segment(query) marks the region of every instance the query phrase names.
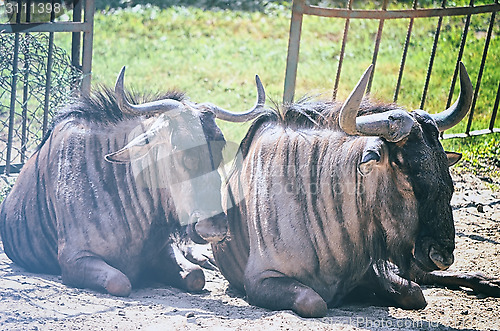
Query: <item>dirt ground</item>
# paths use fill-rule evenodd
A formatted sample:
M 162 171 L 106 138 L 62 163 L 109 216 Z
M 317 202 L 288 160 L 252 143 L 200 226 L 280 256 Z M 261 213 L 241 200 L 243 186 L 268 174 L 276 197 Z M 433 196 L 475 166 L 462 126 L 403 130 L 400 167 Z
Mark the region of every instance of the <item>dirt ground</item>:
M 434 287 L 424 287 L 424 293 L 429 305 L 424 310 L 408 311 L 391 307 L 377 307 L 366 304 L 352 304 L 329 310 L 326 318 L 304 319 L 289 311 L 276 312 L 249 306 L 241 295 L 228 288 L 228 284 L 218 272 L 206 271 L 207 280 L 204 292 L 196 294 L 185 293 L 175 288 L 144 288 L 134 290 L 129 298 L 119 298 L 88 290 L 70 288 L 62 284 L 60 277 L 26 272 L 8 260 L 0 244 L 0 330 L 160 330 L 288 330 L 303 329 L 326 330 L 462 330 L 500 330 L 500 298 L 489 298 L 475 294 L 466 289 L 456 290 Z M 489 190 L 483 181 L 470 174 L 453 174 L 457 189 L 452 202 L 455 217 L 457 238 L 455 262 L 451 269 L 457 271 L 479 271 L 500 279 L 500 192 Z

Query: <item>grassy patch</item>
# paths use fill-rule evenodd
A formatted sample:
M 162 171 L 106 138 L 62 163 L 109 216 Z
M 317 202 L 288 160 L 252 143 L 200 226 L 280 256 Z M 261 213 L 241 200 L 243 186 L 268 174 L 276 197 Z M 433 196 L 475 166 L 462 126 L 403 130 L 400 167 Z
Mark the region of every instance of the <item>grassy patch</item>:
M 443 141 L 443 147 L 447 150 L 463 153 L 462 159 L 455 168 L 459 171 L 467 171 L 473 173 L 490 184 L 493 189 L 500 189 L 500 132 L 488 135 L 464 138 L 456 138 Z

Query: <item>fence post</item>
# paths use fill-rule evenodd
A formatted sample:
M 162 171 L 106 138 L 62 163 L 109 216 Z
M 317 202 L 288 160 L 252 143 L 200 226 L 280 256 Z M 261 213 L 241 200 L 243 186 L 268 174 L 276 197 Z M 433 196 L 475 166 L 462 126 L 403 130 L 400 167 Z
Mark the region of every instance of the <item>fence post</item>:
M 83 47 L 82 66 L 82 70 L 83 76 L 81 88 L 82 95 L 89 95 L 91 87 L 92 65 L 93 38 L 93 24 L 95 7 L 94 0 L 85 0 L 85 6 L 84 21 L 88 26 L 88 30 L 83 33 Z
M 289 103 L 293 102 L 295 90 L 296 78 L 299 55 L 301 33 L 305 0 L 294 0 L 292 7 L 292 16 L 290 26 L 290 31 L 285 78 L 284 90 L 283 103 Z

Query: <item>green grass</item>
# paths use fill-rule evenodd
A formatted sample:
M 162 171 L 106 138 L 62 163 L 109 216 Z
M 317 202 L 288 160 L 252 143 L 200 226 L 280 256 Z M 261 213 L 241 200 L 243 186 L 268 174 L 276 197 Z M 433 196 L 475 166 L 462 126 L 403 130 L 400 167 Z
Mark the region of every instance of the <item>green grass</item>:
M 186 91 L 193 101 L 215 103 L 225 108 L 237 111 L 250 108 L 255 100 L 254 74 L 259 74 L 266 88 L 268 98 L 278 102 L 282 100 L 291 6 L 267 2 L 262 11 L 205 10 L 197 7 L 173 7 L 163 8 L 147 5 L 103 10 L 96 13 L 94 34 L 93 84 L 113 85 L 120 68 L 127 64 L 126 86 L 136 91 L 153 92 L 175 88 Z M 344 20 L 307 16 L 304 21 L 296 93 L 296 97 L 306 94 L 321 94 L 327 97 L 331 95 L 338 63 Z M 419 106 L 434 35 L 438 19 L 416 19 L 398 103 L 411 110 Z M 426 103 L 424 109 L 432 113 L 445 108 L 456 56 L 462 32 L 464 17 L 444 19 Z M 392 101 L 407 28 L 408 20 L 392 20 L 385 23 L 372 90 L 372 97 L 388 102 Z M 338 95 L 339 99 L 344 99 L 372 60 L 373 44 L 379 21 L 352 20 Z M 496 23 L 476 105 L 472 130 L 487 128 L 500 78 L 500 70 L 496 67 L 500 60 L 500 24 Z M 490 15 L 477 15 L 472 21 L 463 60 L 475 86 Z M 219 123 L 228 139 L 237 142 L 241 139 L 248 126 L 244 124 Z M 473 146 L 483 147 L 476 139 L 454 141 L 451 147 L 460 151 L 472 151 Z M 411 0 L 398 3 L 391 2 L 390 9 L 411 7 Z M 57 43 L 69 46 L 69 34 L 59 34 Z M 465 120 L 449 132 L 464 132 Z M 455 4 L 467 5 L 469 1 L 461 0 Z M 355 7 L 359 8 L 364 2 L 355 1 Z M 498 145 L 499 139 L 495 137 L 492 144 Z M 493 1 L 476 1 L 476 5 Z M 500 117 L 495 125 L 500 128 Z
M 480 178 L 486 181 L 493 190 L 500 190 L 500 133 L 495 133 L 489 135 L 451 139 L 443 141 L 443 147 L 447 150 L 462 152 L 462 160 L 455 166 L 457 171 L 465 171 L 472 172 Z

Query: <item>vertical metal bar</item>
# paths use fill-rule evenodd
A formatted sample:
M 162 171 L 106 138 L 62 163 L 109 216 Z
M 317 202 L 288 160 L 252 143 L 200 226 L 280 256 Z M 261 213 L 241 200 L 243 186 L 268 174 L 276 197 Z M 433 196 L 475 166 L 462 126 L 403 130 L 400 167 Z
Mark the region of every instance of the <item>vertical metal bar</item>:
M 421 99 L 420 109 L 424 109 L 425 102 L 429 85 L 430 80 L 432 72 L 433 65 L 437 48 L 437 44 L 438 44 L 441 27 L 442 26 L 443 16 L 440 16 L 438 20 L 438 24 L 436 30 L 432 49 L 427 72 L 426 79 L 424 86 L 423 93 Z M 442 5 L 444 9 L 446 5 L 446 0 L 443 0 Z
M 50 32 L 49 35 L 48 56 L 47 63 L 47 67 L 45 87 L 44 100 L 44 111 L 43 115 L 42 130 L 44 136 L 47 131 L 48 127 L 48 120 L 50 101 L 50 94 L 52 74 L 53 57 L 54 41 L 54 32 Z M 54 4 L 54 0 L 51 0 L 51 14 L 50 21 L 53 22 L 55 18 Z
M 6 161 L 5 174 L 10 176 L 10 172 L 12 153 L 12 147 L 13 142 L 15 111 L 16 101 L 17 79 L 18 71 L 19 49 L 19 33 L 15 33 L 14 42 L 14 49 L 13 64 L 11 86 L 11 93 L 9 113 L 7 148 L 6 155 Z M 19 24 L 21 17 L 20 13 L 17 13 L 16 18 L 16 23 Z M 22 2 L 21 0 L 17 0 L 18 8 L 21 8 Z
M 83 74 L 81 90 L 83 95 L 90 95 L 92 68 L 92 58 L 93 36 L 93 26 L 95 5 L 94 4 L 94 0 L 85 0 L 84 23 L 90 23 L 90 31 L 83 33 L 83 45 L 82 66 L 82 70 Z
M 32 22 L 31 21 L 31 2 L 32 2 L 31 0 L 27 0 L 26 7 L 26 23 Z
M 451 85 L 450 87 L 446 108 L 449 108 L 451 104 L 452 100 L 457 77 L 458 76 L 459 64 L 463 56 L 463 54 L 465 46 L 471 19 L 471 14 L 466 15 L 466 20 L 463 31 L 458 54 L 454 72 Z M 469 4 L 470 8 L 474 6 L 474 0 L 471 0 Z
M 478 77 L 476 83 L 474 94 L 470 111 L 466 130 L 465 134 L 469 134 L 471 127 L 472 121 L 480 87 L 483 73 L 488 52 L 489 45 L 490 43 L 495 20 L 496 12 L 493 12 L 491 17 L 490 24 L 488 30 L 482 57 L 481 64 L 479 70 Z
M 414 18 L 411 18 L 409 24 L 405 41 L 404 48 L 400 64 L 397 83 L 393 99 L 394 103 L 395 102 L 397 101 L 400 89 L 405 65 L 409 46 L 413 27 L 414 22 Z M 415 0 L 413 4 L 413 9 L 416 10 L 418 5 L 418 0 Z
M 285 77 L 284 88 L 283 103 L 292 103 L 294 98 L 297 71 L 299 56 L 299 52 L 301 35 L 303 16 L 303 12 L 305 4 L 305 0 L 294 0 L 292 6 L 292 16 L 290 26 L 290 32 L 288 48 L 287 61 Z
M 490 120 L 489 129 L 492 133 L 493 131 L 495 122 L 499 106 L 500 100 L 500 83 L 499 81 L 499 86 L 497 91 L 495 103 L 493 108 L 492 115 Z
M 332 97 L 332 101 L 335 101 L 337 96 L 338 89 L 343 62 L 345 54 L 345 48 L 347 40 L 349 29 L 350 24 L 350 20 L 348 17 L 345 22 L 341 49 L 339 58 L 339 62 L 337 70 L 335 82 Z M 352 4 L 353 0 L 349 0 L 347 5 L 348 9 L 348 10 L 352 10 Z
M 27 105 L 29 97 L 29 77 L 30 63 L 29 42 L 29 38 L 30 34 L 26 33 L 24 40 L 24 72 L 23 93 L 22 116 L 21 141 L 21 148 L 20 163 L 24 164 L 26 158 L 27 132 Z M 26 10 L 26 21 L 27 23 L 31 22 L 31 0 L 28 0 Z
M 379 23 L 374 49 L 372 60 L 373 67 L 369 81 L 366 90 L 366 94 L 370 93 L 373 80 L 375 71 L 376 63 L 378 55 L 380 44 L 382 34 L 385 20 L 381 19 Z M 384 0 L 382 8 L 385 11 L 387 8 L 388 0 Z
M 80 60 L 81 48 L 81 32 L 72 32 L 72 50 L 71 54 L 72 65 L 77 68 L 81 68 Z M 73 22 L 81 22 L 82 18 L 82 0 L 73 0 Z

